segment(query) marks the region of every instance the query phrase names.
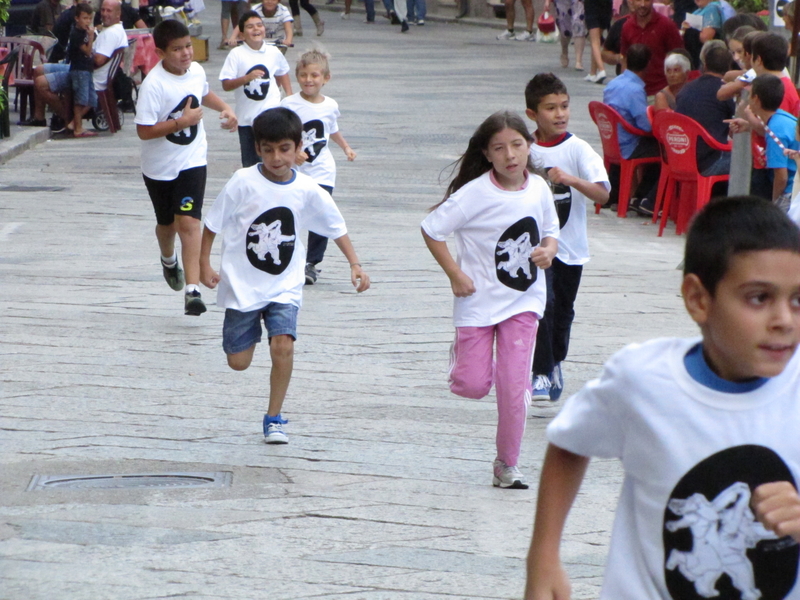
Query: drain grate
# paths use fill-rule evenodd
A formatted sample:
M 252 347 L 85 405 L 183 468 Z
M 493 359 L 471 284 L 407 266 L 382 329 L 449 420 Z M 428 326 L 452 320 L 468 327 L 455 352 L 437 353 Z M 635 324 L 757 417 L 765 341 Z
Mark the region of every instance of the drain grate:
M 209 488 L 230 487 L 232 480 L 232 472 L 223 471 L 219 472 L 210 472 L 119 474 L 81 475 L 34 475 L 26 491 L 32 491 L 50 489 L 118 489 L 141 488 Z

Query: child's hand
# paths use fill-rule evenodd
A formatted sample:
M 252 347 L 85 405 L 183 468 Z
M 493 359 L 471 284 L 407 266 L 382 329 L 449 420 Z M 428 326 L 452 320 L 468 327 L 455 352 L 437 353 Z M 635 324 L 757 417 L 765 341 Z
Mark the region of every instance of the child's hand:
M 188 126 L 197 125 L 202 119 L 203 114 L 203 110 L 201 106 L 194 108 L 191 107 L 191 98 L 187 98 L 186 102 L 184 105 L 182 113 L 182 117 L 186 117 L 188 121 Z
M 475 293 L 476 289 L 473 282 L 463 271 L 459 270 L 458 273 L 451 277 L 451 289 L 456 297 L 467 297 L 472 295 Z
M 205 265 L 201 263 L 200 268 L 200 280 L 203 285 L 210 289 L 214 289 L 219 282 L 220 278 L 219 274 L 209 265 Z
M 351 281 L 358 293 L 363 292 L 370 288 L 370 279 L 367 273 L 362 268 L 360 264 L 356 263 L 351 266 Z
M 751 504 L 757 518 L 766 528 L 782 537 L 788 535 L 800 543 L 800 496 L 792 484 L 786 481 L 761 484 L 754 490 L 751 500 Z
M 348 161 L 354 161 L 357 156 L 357 154 L 348 145 L 344 150 L 345 153 Z
M 256 69 L 247 74 L 248 81 L 252 81 L 256 79 L 259 79 L 264 78 L 265 74 L 264 70 Z
M 228 130 L 232 132 L 237 130 L 238 120 L 234 112 L 226 109 L 220 112 L 219 119 L 222 120 L 221 127 Z
M 302 164 L 306 162 L 308 155 L 305 151 L 298 149 L 296 154 L 295 163 L 298 166 L 304 165 Z
M 532 571 L 529 571 L 524 600 L 569 600 L 571 589 L 568 576 L 560 563 L 552 568 L 544 569 L 540 567 Z
M 723 122 L 729 125 L 730 134 L 734 134 L 749 131 L 750 127 L 748 122 L 744 119 L 740 118 L 731 119 L 723 120 Z
M 530 258 L 537 268 L 546 269 L 550 267 L 553 259 L 557 253 L 557 248 L 547 247 L 540 245 L 535 248 L 531 253 Z
M 569 186 L 571 185 L 570 181 L 574 178 L 565 172 L 561 169 L 557 167 L 551 167 L 547 172 L 548 177 L 551 182 L 555 184 L 561 184 Z
M 800 151 L 796 150 L 789 149 L 785 149 L 784 151 L 784 155 L 789 158 L 796 161 L 800 162 Z

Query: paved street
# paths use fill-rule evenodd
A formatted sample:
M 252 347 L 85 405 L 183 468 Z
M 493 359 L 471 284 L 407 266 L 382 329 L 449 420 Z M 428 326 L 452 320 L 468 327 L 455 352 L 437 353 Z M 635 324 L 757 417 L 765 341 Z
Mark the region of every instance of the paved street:
M 349 284 L 347 263 L 331 243 L 318 284 L 305 290 L 292 382 L 284 409 L 290 444 L 265 446 L 261 432 L 270 368 L 266 344 L 258 347 L 252 368 L 241 374 L 228 369 L 221 347 L 222 310 L 213 305 L 216 292 L 203 290 L 211 310 L 199 318 L 183 316 L 183 295 L 170 291 L 161 277 L 152 210 L 139 171 L 139 144 L 130 114 L 117 136 L 43 142 L 0 168 L 0 599 L 135 600 L 160 598 L 417 600 L 521 598 L 546 425 L 560 405 L 532 408 L 520 466 L 534 485 L 526 492 L 491 487 L 496 412 L 493 396 L 472 401 L 450 395 L 446 383 L 452 300 L 447 280 L 425 248 L 418 230 L 427 208 L 442 198 L 450 163 L 465 149 L 469 136 L 483 119 L 498 109 L 524 110 L 523 86 L 538 71 L 557 70 L 572 93 L 571 131 L 601 148 L 586 105 L 601 97 L 602 87 L 581 81 L 584 73 L 558 69 L 559 46 L 494 41 L 499 29 L 431 22 L 402 36 L 381 17 L 373 27 L 325 11 L 325 37 L 312 39 L 310 20 L 304 15 L 305 35 L 287 56 L 292 67 L 301 50 L 320 40 L 332 55 L 332 79 L 324 92 L 340 102 L 340 129 L 359 156 L 352 164 L 334 147 L 339 173 L 335 194 L 362 262 L 374 281 L 372 290 L 358 296 Z M 642 218 L 619 219 L 606 210 L 588 220 L 594 260 L 585 268 L 566 373 L 566 396 L 598 373 L 603 360 L 624 344 L 657 336 L 694 334 L 678 293 L 682 240 L 669 228 L 662 239 Z M 571 515 L 563 553 L 578 599 L 597 598 L 621 475 L 615 461 L 595 461 Z M 34 476 L 163 473 L 171 472 L 232 472 L 229 488 L 48 489 L 26 491 Z M 238 137 L 217 129 L 217 115 L 206 109 L 210 158 L 207 207 L 239 164 Z M 214 91 L 225 53 L 217 51 L 219 4 L 214 0 L 203 15 L 212 50 L 205 68 Z

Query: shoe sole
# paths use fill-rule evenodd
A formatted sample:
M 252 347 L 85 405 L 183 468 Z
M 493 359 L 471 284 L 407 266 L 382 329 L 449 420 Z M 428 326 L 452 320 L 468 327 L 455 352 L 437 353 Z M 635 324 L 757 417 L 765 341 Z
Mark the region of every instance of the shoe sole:
M 265 443 L 268 444 L 288 444 L 288 439 L 284 437 L 285 438 L 279 439 L 270 439 L 267 437 L 265 437 Z
M 166 270 L 162 263 L 163 275 L 165 280 L 168 285 L 172 290 L 176 291 L 180 291 L 184 289 L 185 285 L 185 277 L 182 269 L 178 268 L 178 279 L 174 282 L 169 275 Z
M 198 305 L 197 303 L 193 303 L 185 307 L 185 315 L 192 316 L 199 316 L 207 311 L 207 307 L 203 304 Z
M 309 277 L 306 277 L 305 280 L 305 284 L 308 285 L 314 285 L 316 281 L 317 280 Z
M 551 396 L 550 396 L 549 392 L 541 392 L 543 393 L 533 394 L 531 398 L 533 400 L 531 401 L 536 401 L 551 400 Z
M 529 485 L 519 480 L 515 480 L 512 484 L 508 485 L 504 485 L 497 477 L 493 477 L 493 487 L 499 487 L 502 489 L 529 489 Z

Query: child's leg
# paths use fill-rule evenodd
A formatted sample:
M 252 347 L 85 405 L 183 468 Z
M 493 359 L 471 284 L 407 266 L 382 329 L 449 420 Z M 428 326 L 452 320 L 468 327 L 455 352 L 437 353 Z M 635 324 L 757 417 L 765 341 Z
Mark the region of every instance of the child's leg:
M 552 357 L 555 364 L 559 363 L 566 359 L 568 351 L 571 327 L 575 315 L 574 304 L 579 288 L 582 272 L 582 265 L 568 265 L 555 258 L 549 270 L 553 270 L 552 284 L 554 295 L 554 301 L 552 325 Z M 537 352 L 539 337 L 537 335 Z
M 271 416 L 279 415 L 288 390 L 293 368 L 293 352 L 294 338 L 290 335 L 278 335 L 270 338 L 270 353 L 272 364 L 270 376 L 270 385 L 269 404 L 267 414 Z
M 547 286 L 547 296 L 544 314 L 538 325 L 533 362 L 533 376 L 544 375 L 549 377 L 555 364 L 553 348 L 553 332 L 554 314 L 555 310 L 554 306 L 556 302 L 553 280 L 554 276 L 554 271 L 552 267 L 544 270 Z
M 462 397 L 477 399 L 485 397 L 491 388 L 494 377 L 493 350 L 495 331 L 495 325 L 485 327 L 457 327 L 454 341 L 451 347 L 451 360 L 449 376 L 449 381 L 451 392 Z
M 262 310 L 249 311 L 245 312 L 232 309 L 226 309 L 223 327 L 223 349 L 226 354 L 229 367 L 237 371 L 246 370 L 251 364 L 256 344 L 260 343 L 262 335 L 261 322 Z
M 205 192 L 207 171 L 206 166 L 202 166 L 181 171 L 174 182 L 172 199 L 174 215 L 174 228 L 181 241 L 181 251 L 185 273 L 186 284 L 198 285 L 200 281 L 200 274 L 199 261 L 202 235 L 201 222 L 203 200 Z
M 496 377 L 495 381 L 498 411 L 498 424 L 496 440 L 497 450 L 497 458 L 509 466 L 516 466 L 519 456 L 521 443 L 525 428 L 528 401 L 531 393 L 530 370 L 538 323 L 536 315 L 531 312 L 525 312 L 514 316 L 496 325 L 497 344 Z
M 202 234 L 201 223 L 198 218 L 190 216 L 175 215 L 175 230 L 181 241 L 181 257 L 182 257 L 186 283 L 191 284 L 198 285 L 200 281 L 200 271 L 199 262 Z
M 252 126 L 238 126 L 238 133 L 240 144 L 240 149 L 242 166 L 246 168 L 262 162 L 256 151 L 255 144 L 255 140 Z
M 81 135 L 83 131 L 82 123 L 84 115 L 88 112 L 89 108 L 90 107 L 77 104 L 74 105 L 74 112 L 71 128 L 76 136 Z

